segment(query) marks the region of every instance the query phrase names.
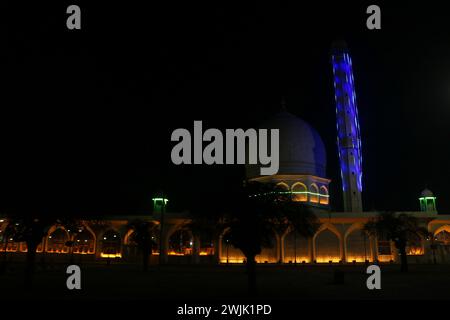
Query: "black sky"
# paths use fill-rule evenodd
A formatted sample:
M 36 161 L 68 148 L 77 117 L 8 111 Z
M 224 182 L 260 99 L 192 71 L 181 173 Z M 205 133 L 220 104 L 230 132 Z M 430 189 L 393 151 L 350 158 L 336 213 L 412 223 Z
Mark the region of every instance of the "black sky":
M 217 206 L 226 199 L 224 191 L 239 185 L 243 177 L 243 168 L 236 166 L 175 166 L 170 162 L 171 132 L 178 127 L 192 128 L 194 120 L 203 120 L 204 126 L 222 128 L 252 127 L 278 110 L 281 96 L 285 96 L 289 111 L 303 118 L 317 129 L 325 142 L 328 155 L 328 177 L 332 179 L 332 202 L 334 210 L 342 210 L 336 142 L 334 94 L 329 56 L 330 44 L 337 37 L 345 37 L 352 53 L 363 143 L 364 189 L 365 208 L 384 210 L 418 210 L 418 193 L 427 186 L 436 193 L 440 213 L 450 213 L 449 187 L 450 53 L 450 22 L 443 4 L 401 2 L 378 3 L 382 10 L 382 30 L 370 31 L 365 28 L 367 2 L 316 2 L 314 6 L 265 4 L 254 3 L 242 7 L 209 2 L 142 6 L 125 2 L 116 4 L 76 1 L 71 3 L 22 5 L 2 4 L 3 43 L 0 63 L 2 79 L 0 118 L 0 141 L 2 148 L 0 164 L 0 211 L 84 213 L 140 213 L 150 211 L 152 194 L 161 189 L 168 193 L 173 209 L 187 208 L 207 197 L 217 199 Z M 66 30 L 66 6 L 79 3 L 82 11 L 82 31 Z

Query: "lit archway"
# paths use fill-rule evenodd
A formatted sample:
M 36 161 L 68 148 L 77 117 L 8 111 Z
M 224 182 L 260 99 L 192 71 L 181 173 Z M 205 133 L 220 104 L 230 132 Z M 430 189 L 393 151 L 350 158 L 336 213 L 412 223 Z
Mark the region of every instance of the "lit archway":
M 302 236 L 296 231 L 292 231 L 287 234 L 284 239 L 284 263 L 302 263 L 303 261 L 306 263 L 310 262 L 309 239 Z
M 69 247 L 65 245 L 70 239 L 70 237 L 67 231 L 62 227 L 57 227 L 48 235 L 47 239 L 46 252 L 51 253 L 68 253 L 69 251 Z
M 293 197 L 292 196 L 293 201 L 300 202 L 307 202 L 308 198 L 307 186 L 300 182 L 296 182 L 292 187 L 292 191 Z
M 450 226 L 446 225 L 444 225 L 437 229 L 434 234 L 435 241 L 441 244 L 448 245 L 450 245 Z
M 321 186 L 320 189 L 319 196 L 319 200 L 320 204 L 327 205 L 329 204 L 329 195 L 328 190 L 325 186 Z
M 368 235 L 363 231 L 362 227 L 358 226 L 348 232 L 345 239 L 346 243 L 346 256 L 347 262 L 363 262 L 367 260 L 372 260 L 370 246 L 370 239 Z
M 341 254 L 340 235 L 336 231 L 329 227 L 325 227 L 315 235 L 314 239 L 315 255 L 316 262 L 320 263 L 339 262 L 341 259 Z
M 282 182 L 280 182 L 276 184 L 276 188 L 280 190 L 281 191 L 289 191 L 289 187 L 286 183 Z
M 91 230 L 86 227 L 82 227 L 76 231 L 73 237 L 73 253 L 76 254 L 94 254 L 95 252 L 95 242 L 96 240 L 95 235 Z
M 168 254 L 171 255 L 180 255 L 178 256 L 191 255 L 193 252 L 193 238 L 192 234 L 189 230 L 185 229 L 179 229 L 172 233 L 172 234 L 169 238 L 169 247 Z
M 106 258 L 119 258 L 122 256 L 121 251 L 121 239 L 120 235 L 117 231 L 113 230 L 107 230 L 103 235 L 101 239 L 101 257 Z
M 313 183 L 313 184 L 310 185 L 310 202 L 313 203 L 319 203 L 319 191 L 317 185 Z

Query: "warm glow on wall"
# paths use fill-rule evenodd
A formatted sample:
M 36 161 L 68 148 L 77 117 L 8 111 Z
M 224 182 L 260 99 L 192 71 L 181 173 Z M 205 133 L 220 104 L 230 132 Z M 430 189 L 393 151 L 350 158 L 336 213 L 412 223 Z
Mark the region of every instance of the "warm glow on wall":
M 225 256 L 225 258 L 221 258 L 220 261 L 222 263 L 228 263 L 237 264 L 244 263 L 244 258 L 240 257 L 229 257 L 228 260 Z
M 186 254 L 182 252 L 169 251 L 167 254 L 171 256 L 185 256 Z
M 338 257 L 334 257 L 330 256 L 326 257 L 327 256 L 323 256 L 321 257 L 317 257 L 316 260 L 317 263 L 330 263 L 330 260 L 333 263 L 338 263 L 340 262 L 340 258 Z
M 100 254 L 101 258 L 122 258 L 122 257 L 121 253 L 110 254 L 102 253 Z
M 296 256 L 298 257 L 292 256 L 285 256 L 284 258 L 284 262 L 287 263 L 301 263 L 305 262 L 306 263 L 310 263 L 310 258 L 305 256 Z
M 389 261 L 394 260 L 392 255 L 379 255 L 378 257 L 378 261 L 381 262 L 391 262 Z
M 407 255 L 415 256 L 424 255 L 424 251 L 423 248 L 419 247 L 411 247 L 413 248 L 408 248 Z
M 359 263 L 365 262 L 366 258 L 366 257 L 362 256 L 348 256 L 347 258 L 347 262 L 350 263 L 356 262 Z M 367 261 L 368 259 L 369 261 L 371 260 L 367 257 Z

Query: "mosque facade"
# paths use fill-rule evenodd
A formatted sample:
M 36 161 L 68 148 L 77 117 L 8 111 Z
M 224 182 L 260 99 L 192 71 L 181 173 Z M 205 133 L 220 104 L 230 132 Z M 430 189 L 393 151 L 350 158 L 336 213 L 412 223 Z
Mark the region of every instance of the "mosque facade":
M 333 69 L 336 104 L 337 141 L 341 172 L 344 212 L 332 212 L 330 206 L 329 180 L 326 175 L 326 150 L 319 133 L 305 121 L 284 110 L 262 124 L 260 128 L 279 129 L 280 137 L 279 171 L 276 175 L 261 176 L 258 166 L 246 166 L 247 180 L 274 184 L 293 194 L 293 200 L 309 206 L 320 220 L 321 226 L 314 236 L 308 239 L 302 237 L 293 231 L 280 234 L 274 231 L 272 238 L 272 246 L 265 248 L 256 258 L 258 263 L 315 264 L 342 263 L 346 264 L 371 262 L 388 263 L 399 263 L 399 255 L 393 242 L 375 238 L 363 232 L 363 225 L 380 213 L 363 211 L 361 194 L 363 190 L 362 150 L 351 58 L 344 43 L 334 43 L 331 61 Z M 143 220 L 154 223 L 156 227 L 153 237 L 155 245 L 150 258 L 152 262 L 162 261 L 166 263 L 243 263 L 245 259 L 242 253 L 227 242 L 226 229 L 207 239 L 195 237 L 189 228 L 191 220 L 188 212 L 164 212 L 163 232 L 158 231 L 162 214 L 168 200 L 163 198 L 154 198 L 154 213 L 146 216 L 105 217 L 102 221 L 83 221 L 73 230 L 60 225 L 51 227 L 36 251 L 39 255 L 56 260 L 68 255 L 76 256 L 80 260 L 92 261 L 115 260 L 122 262 L 140 261 L 138 249 L 133 230 L 129 228 L 130 221 Z M 407 252 L 409 263 L 450 263 L 450 215 L 437 214 L 436 198 L 430 190 L 426 189 L 419 195 L 417 212 L 400 212 L 416 217 L 431 234 L 427 238 L 419 236 L 408 243 Z M 10 257 L 19 258 L 27 251 L 26 243 L 18 243 L 2 235 L 8 222 L 6 218 L 0 218 L 0 252 L 9 253 Z

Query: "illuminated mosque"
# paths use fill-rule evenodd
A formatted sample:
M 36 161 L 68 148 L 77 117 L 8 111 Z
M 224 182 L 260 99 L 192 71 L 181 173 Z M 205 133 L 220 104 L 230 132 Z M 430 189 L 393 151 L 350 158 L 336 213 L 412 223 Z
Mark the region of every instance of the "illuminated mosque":
M 311 207 L 320 220 L 321 226 L 313 238 L 305 239 L 293 231 L 282 234 L 273 233 L 273 246 L 263 249 L 256 259 L 260 263 L 312 264 L 331 263 L 360 263 L 377 261 L 381 263 L 399 263 L 399 255 L 393 243 L 367 235 L 362 230 L 365 223 L 377 216 L 378 212 L 363 212 L 361 193 L 363 189 L 361 143 L 351 58 L 345 43 L 334 43 L 331 60 L 334 75 L 337 127 L 337 140 L 340 163 L 345 212 L 331 212 L 329 204 L 329 180 L 326 176 L 326 149 L 317 131 L 303 120 L 283 110 L 265 123 L 261 124 L 261 128 L 280 129 L 280 164 L 278 174 L 271 176 L 260 176 L 258 166 L 247 166 L 246 173 L 249 180 L 274 183 L 292 193 L 293 199 Z M 56 224 L 51 228 L 38 249 L 38 253 L 45 254 L 48 259 L 70 253 L 79 255 L 80 259 L 95 260 L 113 259 L 126 262 L 140 260 L 133 231 L 126 227 L 134 219 L 144 219 L 158 226 L 164 209 L 169 200 L 162 198 L 154 198 L 154 214 L 140 217 L 105 217 L 103 222 L 85 221 L 75 231 Z M 245 258 L 242 253 L 227 242 L 226 230 L 216 237 L 205 239 L 195 238 L 189 228 L 189 212 L 174 212 L 166 211 L 164 215 L 163 232 L 156 231 L 154 235 L 156 246 L 152 249 L 151 263 L 160 260 L 170 263 L 243 263 Z M 403 212 L 417 217 L 421 224 L 429 230 L 433 236 L 428 238 L 418 237 L 408 245 L 407 252 L 410 263 L 450 263 L 450 215 L 438 215 L 436 207 L 436 196 L 427 188 L 419 196 L 420 212 Z M 11 239 L 1 238 L 1 250 L 18 256 L 27 250 L 25 243 L 16 243 Z M 0 219 L 0 232 L 5 231 L 6 219 Z M 72 243 L 72 248 L 67 246 L 68 241 Z

